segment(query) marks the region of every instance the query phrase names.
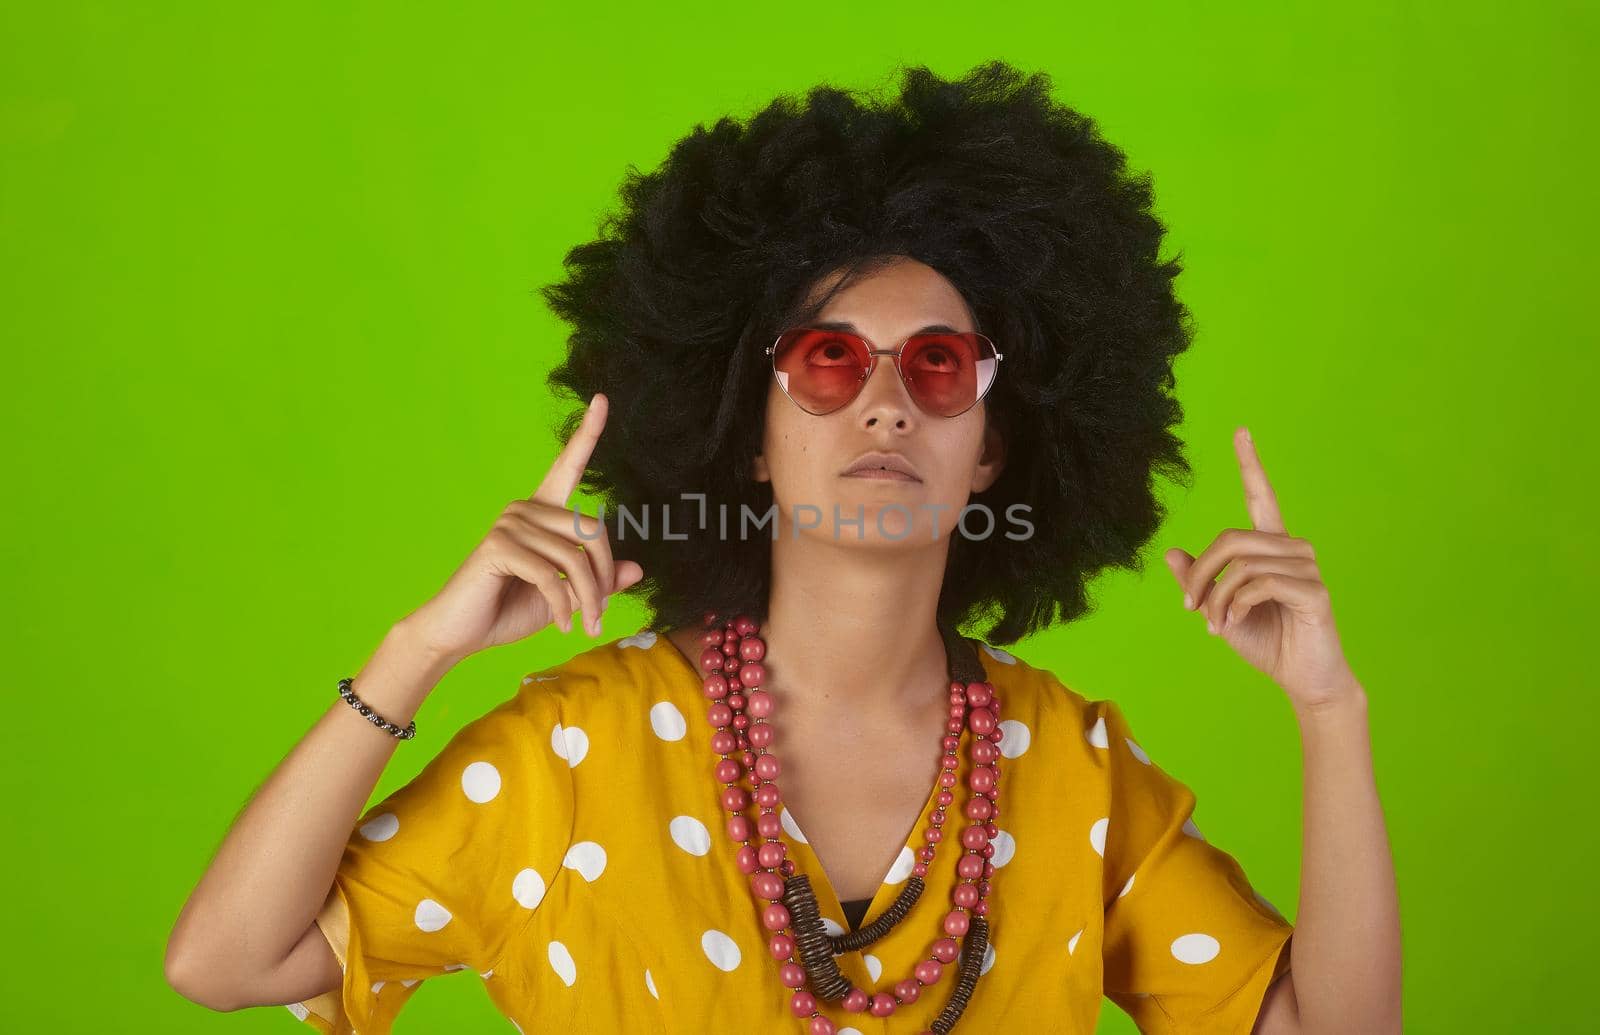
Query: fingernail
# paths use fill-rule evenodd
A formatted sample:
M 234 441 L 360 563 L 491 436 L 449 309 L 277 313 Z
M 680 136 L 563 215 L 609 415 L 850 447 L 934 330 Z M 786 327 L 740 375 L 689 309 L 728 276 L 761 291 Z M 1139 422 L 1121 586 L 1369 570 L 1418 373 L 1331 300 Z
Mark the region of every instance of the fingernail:
M 1193 604 L 1192 594 L 1186 593 L 1184 597 L 1184 607 L 1188 610 L 1192 610 L 1194 605 Z
M 600 603 L 602 609 L 608 606 L 609 599 L 610 595 L 608 594 L 603 596 Z
M 1244 431 L 1244 435 L 1247 441 L 1253 443 L 1253 439 L 1249 430 L 1247 426 Z
M 1208 617 L 1207 620 L 1207 628 L 1209 633 L 1215 634 L 1217 631 L 1213 620 Z

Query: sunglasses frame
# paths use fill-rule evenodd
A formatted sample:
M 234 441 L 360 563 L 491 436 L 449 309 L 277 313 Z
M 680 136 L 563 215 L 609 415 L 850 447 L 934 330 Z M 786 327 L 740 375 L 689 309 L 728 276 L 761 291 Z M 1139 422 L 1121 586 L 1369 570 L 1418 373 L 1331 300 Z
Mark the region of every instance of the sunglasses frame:
M 765 350 L 774 380 L 787 397 L 802 411 L 815 416 L 826 416 L 846 408 L 858 398 L 862 389 L 875 371 L 880 355 L 893 355 L 896 374 L 919 411 L 931 416 L 952 419 L 968 412 L 986 397 L 999 378 L 999 365 L 1004 356 L 988 336 L 979 332 L 956 332 L 973 334 L 985 341 L 993 351 L 996 367 L 994 376 L 978 394 L 973 403 L 958 413 L 948 416 L 926 411 L 911 390 L 900 362 L 904 346 L 915 338 L 931 335 L 947 334 L 951 332 L 921 332 L 908 336 L 892 349 L 877 349 L 871 340 L 862 335 L 846 331 L 801 326 L 784 330 Z M 776 358 L 777 345 L 789 334 L 800 330 L 811 330 L 855 338 L 866 344 L 869 357 L 869 365 L 857 384 L 855 392 L 851 397 L 834 409 L 818 414 L 808 409 L 792 396 L 779 377 Z

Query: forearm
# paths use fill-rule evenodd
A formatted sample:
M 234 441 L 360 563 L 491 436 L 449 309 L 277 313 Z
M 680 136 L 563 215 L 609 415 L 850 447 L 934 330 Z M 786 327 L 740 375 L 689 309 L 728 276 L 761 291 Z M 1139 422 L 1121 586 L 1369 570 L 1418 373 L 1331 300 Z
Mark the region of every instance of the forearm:
M 169 980 L 185 985 L 184 994 L 221 998 L 221 990 L 280 962 L 306 932 L 330 889 L 349 831 L 399 742 L 372 725 L 345 702 L 335 697 L 311 731 L 304 736 L 246 803 L 181 912 L 169 939 L 166 964 Z M 392 631 L 354 680 L 354 691 L 379 714 L 402 726 L 409 721 L 447 666 L 397 631 Z
M 1401 939 L 1394 869 L 1372 763 L 1366 692 L 1357 684 L 1335 704 L 1297 714 L 1300 723 L 1304 761 L 1303 849 L 1300 900 L 1290 955 L 1301 1028 L 1306 1035 L 1400 1032 L 1401 1028 Z

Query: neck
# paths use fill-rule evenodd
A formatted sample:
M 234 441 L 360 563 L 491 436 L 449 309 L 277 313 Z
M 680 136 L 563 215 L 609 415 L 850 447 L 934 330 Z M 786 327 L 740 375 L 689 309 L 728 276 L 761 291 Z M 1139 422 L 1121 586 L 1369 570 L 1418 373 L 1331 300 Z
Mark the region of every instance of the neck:
M 769 648 L 768 681 L 803 712 L 819 719 L 848 712 L 864 718 L 902 716 L 944 700 L 949 681 L 945 644 L 937 626 L 937 604 L 946 566 L 948 539 L 913 548 L 902 544 L 841 544 L 819 536 L 794 538 L 784 534 L 774 545 L 769 609 L 760 634 Z

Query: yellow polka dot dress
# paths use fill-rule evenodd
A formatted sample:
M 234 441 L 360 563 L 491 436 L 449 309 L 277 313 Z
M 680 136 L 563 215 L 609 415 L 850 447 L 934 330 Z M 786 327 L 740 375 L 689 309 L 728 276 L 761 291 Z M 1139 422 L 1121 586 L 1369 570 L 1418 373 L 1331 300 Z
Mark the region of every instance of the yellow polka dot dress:
M 462 728 L 416 776 L 357 821 L 317 922 L 343 967 L 342 988 L 288 1008 L 320 1033 L 385 1035 L 420 983 L 459 971 L 482 983 L 498 1009 L 525 1034 L 803 1032 L 766 946 L 768 933 L 725 831 L 700 675 L 664 635 L 646 629 L 525 677 L 514 696 Z M 979 658 L 1002 699 L 1002 809 L 989 914 L 991 942 L 976 990 L 955 1031 L 1093 1034 L 1103 995 L 1150 1033 L 1249 1033 L 1269 983 L 1288 968 L 1292 925 L 1250 885 L 1237 860 L 1205 839 L 1191 818 L 1196 796 L 1143 752 L 1115 702 L 1085 698 L 1009 652 L 980 644 Z M 911 916 L 866 950 L 837 957 L 845 978 L 867 991 L 888 991 L 926 956 L 957 881 L 953 859 L 940 852 Z M 844 1035 L 899 1035 L 926 1029 L 948 1001 L 959 960 L 916 1000 L 883 1019 L 821 1003 Z M 790 857 L 809 876 L 830 933 L 842 933 L 844 912 L 794 814 L 781 813 Z M 908 876 L 937 797 L 931 782 L 927 802 L 867 910 L 868 922 L 888 908 Z M 970 758 L 961 744 L 957 803 L 964 801 Z

